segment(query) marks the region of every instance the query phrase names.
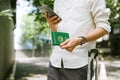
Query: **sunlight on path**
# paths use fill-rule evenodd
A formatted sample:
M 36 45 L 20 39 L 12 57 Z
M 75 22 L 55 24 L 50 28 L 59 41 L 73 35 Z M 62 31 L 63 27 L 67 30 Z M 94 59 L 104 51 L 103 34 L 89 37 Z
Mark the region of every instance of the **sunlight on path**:
M 120 75 L 119 77 L 120 71 L 120 60 L 114 60 L 112 61 L 103 61 L 99 62 L 100 71 L 99 72 L 98 80 L 120 80 Z M 35 58 L 31 58 L 25 57 L 27 58 L 17 57 L 16 60 L 21 63 L 30 63 L 30 64 L 44 67 L 48 67 L 49 61 L 49 57 L 43 57 Z M 47 76 L 44 74 L 34 74 L 26 77 L 22 77 L 22 79 L 20 80 L 47 80 Z
M 47 80 L 47 79 L 46 75 L 45 75 L 37 74 L 39 75 L 35 75 L 31 77 L 26 77 L 21 80 Z
M 103 61 L 101 62 L 100 63 L 100 69 L 99 76 L 98 80 L 108 80 L 107 77 L 107 75 L 105 65 Z

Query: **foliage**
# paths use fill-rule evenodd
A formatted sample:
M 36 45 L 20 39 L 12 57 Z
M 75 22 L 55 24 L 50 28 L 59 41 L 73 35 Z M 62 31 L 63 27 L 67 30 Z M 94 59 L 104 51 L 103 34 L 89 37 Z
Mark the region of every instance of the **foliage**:
M 106 0 L 107 4 L 106 4 L 109 9 L 111 10 L 110 17 L 109 22 L 110 20 L 111 26 L 112 27 L 120 27 L 120 0 Z
M 11 21 L 13 16 L 13 15 L 11 10 L 9 9 L 5 10 L 4 10 L 0 12 L 0 16 L 7 16 Z
M 43 33 L 47 35 L 48 33 L 49 35 L 50 29 L 48 23 L 47 23 L 45 18 L 43 14 L 41 12 L 40 14 L 39 6 L 46 4 L 50 6 L 52 9 L 53 7 L 53 0 L 27 0 L 35 9 L 36 10 L 32 10 L 29 14 L 30 15 L 24 15 L 22 19 L 25 24 L 24 25 L 22 28 L 22 33 L 23 31 L 22 38 L 22 43 L 29 41 L 29 40 L 32 41 L 33 45 L 37 47 L 38 44 L 40 44 L 40 39 L 39 41 L 41 33 Z
M 40 13 L 39 6 L 45 5 L 46 4 L 50 6 L 52 8 L 53 8 L 53 4 L 54 0 L 26 0 L 29 1 L 35 8 L 36 6 L 36 10 L 33 10 L 30 14 L 30 15 L 34 15 L 32 14 L 36 15 L 36 16 L 35 20 L 40 22 L 41 23 L 45 24 L 46 22 L 46 21 L 42 13 Z
M 10 9 L 5 9 L 7 10 L 3 10 L 1 11 L 0 9 L 0 16 L 4 16 L 8 17 L 8 19 L 12 20 L 13 14 L 12 15 L 12 10 Z M 0 6 L 1 8 L 1 4 L 2 0 L 0 0 Z
M 39 23 L 38 21 L 34 21 L 35 17 L 36 16 L 32 16 L 25 14 L 27 15 L 23 15 L 22 20 L 24 23 L 24 25 L 22 27 L 22 38 L 21 39 L 22 43 L 24 43 L 28 41 L 32 41 L 32 43 L 34 46 L 38 46 L 36 45 L 40 44 L 40 39 L 39 41 L 40 35 L 43 31 L 44 30 L 45 32 L 45 29 L 47 25 L 48 24 L 45 25 L 44 23 L 44 25 Z M 46 31 L 47 33 L 47 30 Z

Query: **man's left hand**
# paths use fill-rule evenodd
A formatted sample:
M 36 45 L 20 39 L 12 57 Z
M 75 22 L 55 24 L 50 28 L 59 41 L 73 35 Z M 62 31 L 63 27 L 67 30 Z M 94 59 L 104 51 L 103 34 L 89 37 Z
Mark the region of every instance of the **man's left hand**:
M 70 38 L 68 39 L 62 43 L 60 45 L 61 48 L 66 50 L 70 52 L 72 52 L 75 47 L 81 44 L 81 40 L 83 39 L 80 38 Z

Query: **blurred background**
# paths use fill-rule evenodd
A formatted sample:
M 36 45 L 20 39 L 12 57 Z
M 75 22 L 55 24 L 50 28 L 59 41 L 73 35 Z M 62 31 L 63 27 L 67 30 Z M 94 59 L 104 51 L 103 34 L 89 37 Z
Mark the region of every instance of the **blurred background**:
M 50 6 L 53 10 L 53 4 L 54 0 L 0 0 L 0 80 L 46 80 L 48 64 L 49 62 L 49 57 L 51 54 L 51 47 L 52 49 L 51 42 L 51 35 L 49 26 L 44 17 L 44 16 L 39 9 L 39 6 L 45 5 L 46 4 Z M 120 75 L 120 12 L 120 1 L 118 0 L 106 0 L 107 10 L 109 11 L 110 17 L 109 21 L 111 25 L 112 30 L 109 35 L 105 35 L 105 36 L 97 40 L 97 42 L 96 46 L 99 51 L 99 60 L 100 62 L 99 67 L 101 74 L 105 74 L 104 75 L 100 75 L 101 79 L 98 80 L 119 80 L 120 78 L 119 73 Z

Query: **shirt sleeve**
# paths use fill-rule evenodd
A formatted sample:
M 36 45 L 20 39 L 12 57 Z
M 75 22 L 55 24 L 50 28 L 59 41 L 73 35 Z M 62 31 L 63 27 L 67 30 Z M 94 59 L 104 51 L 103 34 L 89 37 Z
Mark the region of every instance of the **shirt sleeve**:
M 91 0 L 90 5 L 90 9 L 94 22 L 96 27 L 100 27 L 105 29 L 106 31 L 110 32 L 111 30 L 110 23 L 108 22 L 109 16 L 109 12 L 106 7 L 105 0 Z

